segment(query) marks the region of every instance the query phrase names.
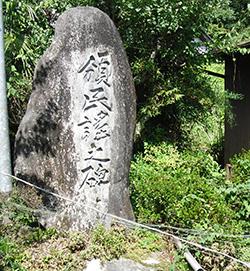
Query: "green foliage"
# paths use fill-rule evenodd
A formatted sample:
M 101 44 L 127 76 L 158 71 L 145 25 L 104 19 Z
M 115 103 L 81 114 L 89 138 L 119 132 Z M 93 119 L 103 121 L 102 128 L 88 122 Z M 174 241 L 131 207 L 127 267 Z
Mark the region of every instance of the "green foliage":
M 130 241 L 131 242 L 135 242 L 138 247 L 138 248 L 143 249 L 154 252 L 157 251 L 162 250 L 164 247 L 161 236 L 160 235 L 150 231 L 137 228 L 129 234 L 128 238 Z
M 164 114 L 169 116 L 165 122 L 166 130 L 170 128 L 178 133 L 180 129 L 180 124 L 184 115 L 188 117 L 194 121 L 201 118 L 206 111 L 214 102 L 210 86 L 206 79 L 202 75 L 203 71 L 202 66 L 209 61 L 209 54 L 201 54 L 198 49 L 201 44 L 194 42 L 194 38 L 200 37 L 208 27 L 209 18 L 213 17 L 215 1 L 208 3 L 204 1 L 187 1 L 183 2 L 177 1 L 123 1 L 120 11 L 120 19 L 118 27 L 125 43 L 127 51 L 133 71 L 137 90 L 138 104 L 138 122 L 140 125 L 140 133 L 152 126 L 148 121 L 152 118 Z M 194 14 L 199 14 L 199 16 L 194 16 Z
M 24 260 L 26 260 L 25 246 L 36 243 L 45 241 L 57 235 L 57 231 L 54 229 L 42 229 L 39 224 L 32 210 L 26 206 L 23 200 L 21 199 L 16 187 L 14 187 L 11 197 L 4 201 L 1 201 L 0 206 L 0 260 L 0 270 L 11 270 L 26 271 L 22 264 Z
M 141 222 L 160 223 L 165 223 L 172 226 L 188 228 L 194 230 L 176 231 L 176 235 L 180 236 L 188 234 L 188 239 L 228 254 L 232 255 L 237 258 L 249 262 L 249 240 L 242 237 L 245 234 L 249 234 L 250 226 L 249 220 L 250 202 L 249 203 L 250 175 L 250 151 L 234 157 L 231 161 L 233 168 L 233 173 L 232 178 L 226 180 L 225 175 L 225 170 L 221 169 L 208 152 L 195 150 L 179 149 L 174 145 L 169 143 L 153 143 L 145 143 L 144 152 L 137 155 L 131 166 L 131 196 L 136 216 Z M 231 266 L 226 259 L 222 258 L 206 256 L 199 252 L 196 256 L 203 267 L 207 270 L 214 268 L 214 270 L 228 270 L 225 268 L 232 268 L 229 270 L 246 270 L 239 265 Z M 172 270 L 187 270 L 181 259 L 179 260 L 178 254 L 173 260 L 171 266 Z M 241 237 L 231 237 L 230 233 L 233 235 L 240 235 Z M 226 234 L 223 238 L 220 234 Z
M 6 238 L 2 237 L 0 237 L 0 269 L 3 270 L 21 271 L 25 271 L 25 269 L 21 267 L 20 262 L 24 256 L 22 255 L 24 254 L 20 253 L 20 248 L 19 248 L 13 243 Z
M 190 1 L 140 0 L 119 0 L 115 2 L 104 0 L 69 0 L 65 1 L 53 0 L 43 0 L 38 2 L 33 0 L 4 0 L 5 30 L 6 62 L 8 82 L 8 92 L 10 103 L 10 111 L 11 127 L 14 134 L 23 113 L 31 90 L 31 79 L 35 64 L 50 42 L 54 31 L 53 27 L 58 16 L 69 7 L 90 5 L 95 6 L 108 13 L 115 23 L 123 39 L 133 72 L 136 86 L 138 101 L 138 123 L 140 127 L 137 134 L 143 136 L 143 132 L 151 126 L 150 119 L 163 115 L 168 115 L 166 128 L 173 131 L 174 137 L 180 137 L 184 118 L 188 118 L 193 122 L 204 120 L 206 114 L 216 102 L 216 98 L 213 94 L 209 80 L 203 76 L 203 66 L 208 63 L 217 47 L 217 42 L 202 43 L 196 40 L 205 33 L 214 34 L 215 40 L 220 40 L 220 29 L 216 30 L 216 26 L 226 29 L 232 25 L 245 4 L 238 5 L 233 1 L 213 0 L 209 1 Z M 211 49 L 207 53 L 203 53 L 199 50 L 201 45 Z
M 3 2 L 4 19 L 5 35 L 5 56 L 6 64 L 7 84 L 10 112 L 11 135 L 14 137 L 16 130 L 25 111 L 27 102 L 31 92 L 32 87 L 32 83 L 31 83 L 36 63 L 40 57 L 50 44 L 54 30 L 53 27 L 55 21 L 59 14 L 67 8 L 77 4 L 78 1 L 70 1 L 46 0 L 42 1 L 28 0 L 7 0 Z M 88 1 L 81 1 L 85 5 Z
M 222 153 L 222 149 L 215 149 L 223 146 L 222 141 L 224 136 L 225 106 L 226 103 L 229 99 L 227 93 L 224 89 L 224 79 L 208 75 L 204 75 L 204 80 L 206 80 L 211 88 L 211 94 L 210 92 L 211 99 L 209 100 L 205 98 L 200 102 L 205 105 L 207 109 L 204 113 L 202 118 L 194 119 L 190 117 L 190 110 L 185 110 L 185 113 L 182 113 L 181 119 L 182 141 L 184 146 L 194 150 L 198 149 L 202 149 L 208 151 L 212 149 L 212 151 L 218 160 L 218 154 Z M 206 70 L 224 74 L 224 66 L 222 62 L 216 62 L 211 64 L 205 68 Z
M 57 237 L 58 235 L 58 231 L 55 229 L 54 228 L 42 229 L 40 227 L 36 227 L 29 235 L 29 236 L 26 241 L 27 245 L 29 243 L 39 242 L 43 242 L 53 237 Z
M 35 64 L 51 41 L 54 30 L 54 24 L 58 16 L 69 7 L 90 5 L 95 6 L 108 13 L 115 23 L 122 37 L 133 72 L 138 100 L 138 118 L 137 135 L 141 136 L 141 142 L 146 141 L 143 154 L 138 154 L 132 164 L 131 171 L 132 199 L 137 217 L 144 222 L 165 222 L 174 225 L 209 229 L 211 225 L 219 231 L 226 225 L 231 232 L 249 230 L 249 164 L 250 154 L 246 153 L 233 159 L 233 177 L 225 183 L 224 173 L 209 153 L 219 155 L 222 145 L 224 118 L 224 110 L 230 111 L 228 100 L 238 98 L 232 93 L 225 93 L 223 83 L 204 74 L 204 68 L 214 60 L 214 52 L 220 51 L 229 53 L 237 51 L 248 53 L 244 48 L 237 49 L 235 45 L 249 38 L 249 23 L 250 13 L 247 7 L 248 0 L 213 0 L 209 1 L 121 0 L 114 2 L 106 0 L 68 0 L 64 1 L 54 0 L 5 0 L 3 4 L 5 19 L 5 50 L 7 73 L 7 82 L 12 134 L 13 136 L 25 109 L 25 105 L 31 91 L 31 80 Z M 127 235 L 122 229 L 112 229 L 108 231 L 99 226 L 92 235 L 88 244 L 82 235 L 72 236 L 67 247 L 71 254 L 86 249 L 82 254 L 83 259 L 94 256 L 109 259 L 119 256 L 128 251 Z M 29 231 L 29 227 L 33 227 L 36 221 L 31 213 L 1 203 L 1 210 L 7 210 L 9 219 L 15 224 L 12 231 L 7 227 L 0 227 L 0 234 L 12 236 L 21 229 L 28 230 L 26 241 L 21 238 L 21 244 L 30 245 L 35 242 L 42 243 L 58 237 L 54 230 L 45 230 L 38 228 Z M 16 253 L 16 246 L 3 236 L 0 243 L 5 266 L 18 271 L 19 259 Z M 157 238 L 152 235 L 144 236 L 139 233 L 128 239 L 138 241 L 137 249 L 157 250 Z M 58 252 L 45 259 L 48 263 L 56 257 L 63 262 L 73 260 L 71 256 L 64 257 Z M 222 65 L 211 64 L 211 69 L 223 73 Z M 204 42 L 198 41 L 208 33 L 212 39 Z M 175 144 L 162 143 L 170 139 L 178 143 L 179 150 Z M 205 53 L 201 51 L 201 46 L 206 46 Z M 249 250 L 242 250 L 245 255 L 249 255 Z M 1 219 L 5 213 L 1 212 Z M 172 269 L 176 266 L 174 261 Z
M 180 250 L 176 252 L 173 257 L 173 260 L 169 268 L 169 271 L 177 271 L 177 270 L 179 271 L 190 270 L 190 269 L 186 261 L 185 260 L 184 255 L 184 251 Z
M 92 232 L 91 237 L 91 244 L 90 246 L 85 253 L 86 253 L 87 257 L 94 258 L 92 257 L 97 258 L 103 260 L 110 260 L 114 258 L 118 258 L 127 251 L 125 246 L 126 242 L 124 231 L 124 229 L 116 227 L 109 230 L 107 230 L 101 225 L 100 225 Z
M 131 169 L 132 200 L 135 208 L 135 212 L 139 220 L 145 222 L 166 222 L 172 225 L 176 225 L 193 227 L 197 224 L 208 222 L 221 224 L 230 222 L 233 217 L 233 212 L 226 203 L 218 187 L 223 184 L 224 175 L 217 164 L 209 154 L 201 151 L 192 152 L 187 150 L 180 152 L 172 144 L 162 143 L 156 146 L 145 144 L 145 149 L 144 154 L 138 155 L 132 164 Z
M 72 252 L 79 251 L 86 248 L 86 239 L 87 239 L 85 234 L 77 232 L 76 233 L 72 233 L 70 237 L 70 241 L 68 245 L 68 247 Z
M 243 0 L 239 1 L 235 0 L 229 0 L 225 1 L 218 1 L 217 8 L 214 19 L 211 23 L 208 30 L 210 35 L 213 39 L 214 45 L 219 49 L 227 53 L 237 52 L 246 53 L 250 51 L 245 48 L 242 48 L 237 45 L 241 44 L 241 43 L 250 39 L 249 25 L 250 19 L 250 11 L 247 4 L 250 2 L 247 0 Z
M 232 208 L 236 213 L 237 218 L 241 220 L 249 221 L 250 215 L 250 202 L 249 198 L 250 184 L 250 151 L 243 151 L 242 153 L 233 157 L 230 161 L 232 168 L 232 178 L 228 180 L 227 186 L 222 190 L 225 194 L 227 201 L 231 204 Z M 248 225 L 248 230 L 250 230 L 250 225 Z
M 250 180 L 248 180 L 241 184 L 231 184 L 226 188 L 222 190 L 225 193 L 227 201 L 231 204 L 232 208 L 235 210 L 236 214 L 237 217 L 242 220 L 243 219 L 247 221 L 249 221 L 250 215 L 250 203 L 249 198 L 250 184 Z
M 250 151 L 244 151 L 243 149 L 243 152 L 237 155 L 230 159 L 230 162 L 233 167 L 233 177 L 232 181 L 235 183 L 240 184 L 244 183 L 250 180 L 250 162 L 249 164 L 250 158 Z
M 20 192 L 19 194 L 18 189 L 14 184 L 13 190 L 11 196 L 6 200 L 0 202 L 0 211 L 1 209 L 0 216 L 0 221 L 6 217 L 14 224 L 15 224 L 15 228 L 19 228 L 21 226 L 32 226 L 32 225 L 37 223 L 37 219 L 34 215 L 31 209 L 29 209 L 26 205 L 24 200 L 20 197 Z
M 20 237 L 21 228 L 26 226 L 34 222 L 34 218 L 31 214 L 27 212 L 22 210 L 18 210 L 13 204 L 15 200 L 13 198 L 0 202 L 0 270 L 8 270 L 25 271 L 21 264 L 22 260 L 26 257 L 22 246 L 13 241 L 13 237 L 19 239 Z

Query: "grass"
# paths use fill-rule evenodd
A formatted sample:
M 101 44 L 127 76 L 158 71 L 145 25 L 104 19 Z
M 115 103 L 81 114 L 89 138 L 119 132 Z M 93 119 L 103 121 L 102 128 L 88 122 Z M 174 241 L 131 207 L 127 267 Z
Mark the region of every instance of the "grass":
M 73 271 L 83 270 L 87 261 L 97 257 L 103 262 L 123 257 L 135 260 L 141 263 L 153 254 L 160 262 L 156 270 L 169 270 L 174 258 L 175 250 L 172 243 L 156 234 L 143 230 L 130 230 L 115 224 L 109 229 L 105 229 L 101 224 L 89 232 L 71 232 L 61 231 L 51 228 L 45 229 L 41 227 L 32 213 L 20 200 L 18 205 L 13 204 L 16 200 L 16 195 L 14 197 L 0 204 L 0 271 L 7 271 L 11 270 L 20 271 L 35 271 L 39 270 L 56 271 L 68 270 Z

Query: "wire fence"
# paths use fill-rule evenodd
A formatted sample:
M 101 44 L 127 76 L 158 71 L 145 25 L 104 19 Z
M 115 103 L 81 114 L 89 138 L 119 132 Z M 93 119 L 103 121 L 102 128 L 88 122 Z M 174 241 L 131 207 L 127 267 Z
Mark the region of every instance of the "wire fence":
M 222 256 L 246 267 L 250 268 L 250 262 L 243 261 L 228 254 L 218 250 L 210 248 L 201 244 L 184 238 L 176 235 L 170 232 L 161 230 L 160 228 L 168 228 L 168 229 L 198 234 L 215 235 L 215 233 L 183 228 L 174 227 L 166 225 L 148 225 L 140 223 L 120 217 L 107 212 L 104 212 L 92 206 L 83 203 L 83 207 L 96 212 L 104 216 L 108 217 L 112 219 L 116 222 L 129 227 L 133 227 L 140 228 L 155 232 L 164 236 L 170 237 L 176 242 L 181 242 L 202 251 L 208 252 L 215 255 Z M 4 173 L 0 173 L 10 177 L 17 181 L 34 188 L 47 194 L 54 196 L 59 199 L 75 204 L 78 203 L 74 200 L 50 191 L 21 179 L 12 175 Z M 219 234 L 217 235 L 219 236 L 233 238 L 249 238 L 249 234 L 243 235 Z M 39 212 L 49 212 L 46 210 L 34 210 Z M 52 214 L 54 212 L 48 211 Z M 14 204 L 17 206 L 19 204 Z
M 156 228 L 165 229 L 167 228 L 168 229 L 180 232 L 182 232 L 192 235 L 209 236 L 220 237 L 240 239 L 246 239 L 250 238 L 250 234 L 245 234 L 241 235 L 237 234 L 227 234 L 215 232 L 209 231 L 200 230 L 187 228 L 176 227 L 168 225 L 162 224 L 163 225 L 147 224 L 148 226 Z

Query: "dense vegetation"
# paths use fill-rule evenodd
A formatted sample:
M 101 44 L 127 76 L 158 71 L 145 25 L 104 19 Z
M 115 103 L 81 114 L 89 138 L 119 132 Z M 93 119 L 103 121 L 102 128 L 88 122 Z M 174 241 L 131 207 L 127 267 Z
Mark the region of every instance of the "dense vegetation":
M 230 179 L 226 179 L 226 173 L 208 152 L 187 150 L 181 150 L 171 143 L 164 142 L 156 145 L 145 143 L 145 148 L 144 152 L 137 155 L 131 169 L 131 181 L 132 199 L 135 212 L 138 219 L 142 222 L 157 224 L 165 224 L 168 231 L 173 227 L 177 227 L 176 234 L 183 235 L 204 244 L 209 245 L 221 251 L 228 252 L 236 257 L 249 262 L 250 258 L 250 241 L 242 236 L 250 234 L 250 205 L 249 200 L 250 178 L 249 170 L 250 160 L 250 151 L 234 157 L 231 161 L 233 168 L 233 175 Z M 202 265 L 206 267 L 207 261 L 211 264 L 207 265 L 209 271 L 212 265 L 215 270 L 227 270 L 226 265 L 229 270 L 241 270 L 238 265 L 229 267 L 230 265 L 225 259 L 218 261 L 214 258 L 209 260 L 205 258 L 199 255 Z M 241 235 L 238 238 L 232 237 L 232 235 Z M 184 232 L 178 230 L 178 228 L 185 229 Z M 224 233 L 227 236 L 219 236 Z
M 97 226 L 92 232 L 72 232 L 58 231 L 52 228 L 46 230 L 37 224 L 37 219 L 32 215 L 33 211 L 26 208 L 25 204 L 18 199 L 17 194 L 4 203 L 0 202 L 0 270 L 7 271 L 27 271 L 47 270 L 56 271 L 82 271 L 86 265 L 86 261 L 95 258 L 105 261 L 120 257 L 126 255 L 129 259 L 140 260 L 146 259 L 151 253 L 163 251 L 167 249 L 174 254 L 173 246 L 159 236 L 153 233 L 138 229 L 133 231 L 121 226 L 114 224 L 110 229 L 106 229 L 101 225 Z M 159 270 L 165 270 L 171 267 L 172 263 L 166 258 L 159 264 Z M 8 219 L 8 224 L 6 220 L 3 226 L 2 221 Z
M 250 228 L 249 218 L 250 214 L 248 195 L 250 186 L 249 168 L 250 152 L 245 152 L 240 156 L 232 158 L 233 170 L 233 176 L 229 179 L 225 179 L 225 170 L 222 170 L 218 164 L 209 153 L 202 151 L 178 150 L 177 147 L 169 143 L 162 143 L 158 145 L 150 145 L 145 142 L 145 150 L 143 154 L 137 155 L 135 160 L 132 164 L 131 174 L 132 186 L 132 198 L 137 216 L 141 221 L 155 223 L 159 223 L 166 222 L 172 226 L 189 227 L 193 228 L 200 227 L 208 227 L 212 228 L 216 225 L 220 225 L 229 231 L 240 231 L 249 232 Z
M 189 0 L 183 1 L 171 0 L 68 0 L 64 1 L 54 0 L 4 0 L 5 27 L 5 49 L 7 73 L 7 81 L 11 130 L 12 140 L 25 109 L 31 90 L 32 75 L 36 62 L 48 46 L 52 39 L 56 18 L 69 7 L 90 5 L 95 6 L 108 13 L 115 23 L 121 35 L 133 72 L 137 95 L 137 122 L 135 140 L 135 154 L 131 169 L 131 196 L 137 220 L 147 223 L 164 223 L 169 225 L 222 233 L 245 234 L 250 231 L 250 203 L 248 197 L 250 185 L 250 152 L 246 152 L 231 159 L 233 167 L 233 176 L 227 179 L 222 160 L 225 110 L 230 111 L 229 99 L 240 98 L 236 94 L 224 91 L 223 80 L 212 78 L 203 71 L 207 69 L 223 73 L 223 53 L 232 54 L 236 51 L 247 53 L 246 49 L 236 47 L 239 43 L 250 38 L 250 15 L 248 0 Z M 191 238 L 208 245 L 214 245 L 218 248 L 244 260 L 250 261 L 249 239 L 221 240 L 214 234 Z M 214 258 L 208 259 L 200 255 L 200 259 L 207 268 L 213 266 L 219 270 L 224 270 L 228 263 L 227 261 L 216 262 Z M 9 258 L 8 249 L 15 251 L 15 246 L 6 247 L 7 235 L 0 240 L 0 249 L 4 248 L 5 264 L 9 266 L 17 259 Z M 241 270 L 236 265 L 229 270 Z M 12 270 L 23 270 L 16 267 Z
M 44 52 L 52 38 L 54 24 L 58 16 L 66 9 L 73 6 L 88 5 L 96 6 L 109 14 L 118 28 L 123 40 L 133 72 L 136 86 L 138 102 L 138 137 L 143 137 L 152 122 L 163 123 L 167 134 L 171 139 L 178 140 L 187 133 L 181 127 L 184 122 L 201 121 L 203 116 L 211 111 L 211 106 L 218 102 L 215 92 L 211 91 L 211 86 L 203 71 L 205 65 L 214 58 L 214 51 L 232 51 L 236 43 L 247 37 L 248 32 L 249 14 L 247 7 L 247 0 L 237 1 L 222 0 L 200 1 L 194 0 L 190 1 L 140 0 L 119 0 L 114 2 L 106 0 L 69 0 L 65 1 L 53 0 L 36 1 L 32 0 L 5 0 L 4 5 L 5 27 L 6 62 L 8 82 L 8 92 L 10 104 L 10 119 L 14 133 L 22 115 L 31 89 L 31 80 L 35 64 L 40 55 Z

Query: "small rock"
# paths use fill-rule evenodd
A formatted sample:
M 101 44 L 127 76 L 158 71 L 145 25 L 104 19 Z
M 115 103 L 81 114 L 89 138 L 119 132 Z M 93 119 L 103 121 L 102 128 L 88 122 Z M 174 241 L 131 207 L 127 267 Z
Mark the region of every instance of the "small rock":
M 148 265 L 156 265 L 160 264 L 160 261 L 157 260 L 153 258 L 149 258 L 145 260 L 142 262 Z
M 104 270 L 101 265 L 101 263 L 99 259 L 95 259 L 91 260 L 91 261 L 87 263 L 87 268 L 82 271 L 104 271 Z
M 108 262 L 105 266 L 104 271 L 156 271 L 156 269 L 151 268 L 143 266 L 143 265 L 128 259 L 121 258 L 121 259 L 110 261 L 112 262 Z
M 132 260 L 128 259 L 121 258 L 117 260 L 113 260 L 102 265 L 99 259 L 94 259 L 87 263 L 87 268 L 82 271 L 156 271 L 156 269 L 151 267 L 146 267 L 143 265 Z
M 9 217 L 10 216 L 4 215 L 0 217 L 0 225 L 7 225 L 12 224 L 12 222 Z

